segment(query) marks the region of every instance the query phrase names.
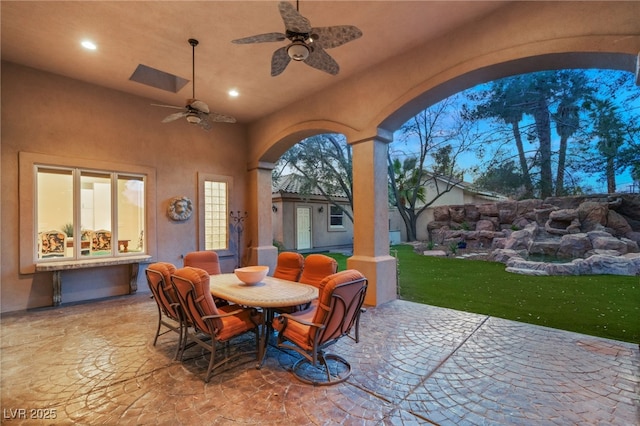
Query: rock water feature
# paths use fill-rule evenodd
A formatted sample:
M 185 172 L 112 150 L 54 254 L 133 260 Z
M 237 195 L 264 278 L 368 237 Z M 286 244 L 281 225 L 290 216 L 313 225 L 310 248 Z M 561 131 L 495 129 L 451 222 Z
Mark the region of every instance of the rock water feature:
M 433 243 L 449 247 L 462 241 L 471 249 L 489 249 L 489 259 L 505 263 L 509 272 L 536 275 L 580 275 L 593 274 L 640 275 L 640 196 L 632 194 L 602 195 L 566 197 L 553 197 L 542 200 L 509 201 L 486 204 L 470 204 L 454 206 L 441 206 L 434 209 L 434 220 L 428 224 L 429 237 Z

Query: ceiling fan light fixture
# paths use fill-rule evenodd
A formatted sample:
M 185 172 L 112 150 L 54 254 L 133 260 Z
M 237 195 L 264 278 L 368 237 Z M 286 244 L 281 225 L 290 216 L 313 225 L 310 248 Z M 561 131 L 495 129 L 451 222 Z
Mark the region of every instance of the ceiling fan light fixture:
M 295 61 L 303 61 L 307 59 L 310 53 L 310 47 L 305 44 L 304 41 L 298 40 L 294 40 L 287 48 L 287 53 L 290 58 Z
M 201 122 L 201 118 L 196 114 L 190 114 L 186 116 L 186 120 L 191 124 L 198 124 Z

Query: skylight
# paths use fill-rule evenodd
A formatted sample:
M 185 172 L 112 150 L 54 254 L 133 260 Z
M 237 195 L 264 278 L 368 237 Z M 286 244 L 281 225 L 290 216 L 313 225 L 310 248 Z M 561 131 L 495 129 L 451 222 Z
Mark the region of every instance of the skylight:
M 139 64 L 131 76 L 129 80 L 174 93 L 176 93 L 181 89 L 190 81 L 188 80 L 166 72 L 155 69 L 145 65 Z

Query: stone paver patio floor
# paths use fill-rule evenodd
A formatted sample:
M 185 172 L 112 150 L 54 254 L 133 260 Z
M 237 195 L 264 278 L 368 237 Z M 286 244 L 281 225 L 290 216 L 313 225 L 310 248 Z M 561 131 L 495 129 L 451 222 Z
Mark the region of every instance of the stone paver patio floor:
M 637 345 L 398 300 L 367 310 L 362 319 L 360 344 L 344 338 L 329 350 L 352 361 L 353 374 L 347 382 L 331 387 L 316 387 L 297 382 L 288 370 L 298 356 L 270 347 L 264 367 L 258 371 L 252 358 L 215 375 L 207 385 L 200 379 L 206 369 L 206 359 L 195 348 L 189 354 L 193 359 L 182 362 L 172 360 L 177 337 L 173 332 L 160 337 L 157 346 L 152 345 L 157 312 L 148 292 L 96 302 L 4 315 L 1 322 L 1 400 L 4 424 L 140 424 L 195 425 L 220 424 L 301 425 L 314 424 L 401 425 L 428 424 L 451 425 L 557 425 L 580 424 L 634 425 L 640 423 L 640 354 Z M 56 418 L 44 421 L 31 418 L 48 415 Z

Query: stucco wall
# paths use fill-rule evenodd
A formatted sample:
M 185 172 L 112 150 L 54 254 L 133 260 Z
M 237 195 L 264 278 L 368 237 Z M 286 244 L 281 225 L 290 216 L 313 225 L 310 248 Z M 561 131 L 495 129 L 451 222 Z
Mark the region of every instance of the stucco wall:
M 156 229 L 146 230 L 157 235 L 156 260 L 166 261 L 182 267 L 182 255 L 197 248 L 197 214 L 185 222 L 173 222 L 166 217 L 167 200 L 179 195 L 188 197 L 197 203 L 197 173 L 204 173 L 233 176 L 234 190 L 230 201 L 232 210 L 245 210 L 246 165 L 244 131 L 241 125 L 219 124 L 210 133 L 181 121 L 163 124 L 159 121 L 173 111 L 151 106 L 152 101 L 3 61 L 2 71 L 1 222 L 1 311 L 5 312 L 52 305 L 52 273 L 20 274 L 18 258 L 19 239 L 31 237 L 19 235 L 18 225 L 21 214 L 18 208 L 18 155 L 20 151 L 147 166 L 155 169 L 157 186 L 156 193 L 157 206 L 148 206 L 156 209 Z M 63 303 L 128 293 L 126 267 L 103 268 L 63 272 Z M 138 282 L 139 291 L 148 291 L 141 267 Z M 222 267 L 231 270 L 236 262 L 232 259 L 225 259 Z

